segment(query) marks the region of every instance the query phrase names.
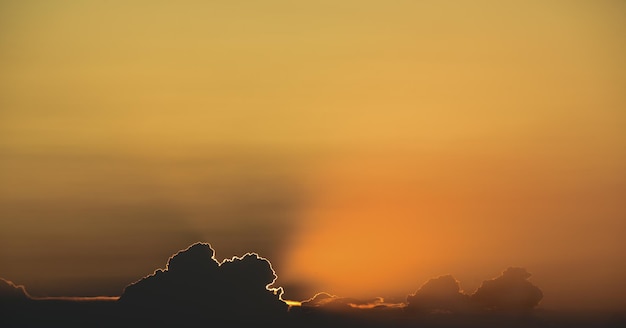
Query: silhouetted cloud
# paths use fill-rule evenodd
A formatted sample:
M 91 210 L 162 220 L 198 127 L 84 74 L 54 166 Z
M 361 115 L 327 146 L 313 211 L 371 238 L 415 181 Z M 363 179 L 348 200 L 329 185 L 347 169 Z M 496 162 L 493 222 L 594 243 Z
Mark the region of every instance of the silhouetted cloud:
M 416 293 L 407 297 L 407 310 L 423 312 L 449 312 L 453 313 L 466 312 L 470 307 L 469 300 L 469 296 L 461 292 L 458 281 L 452 275 L 446 275 L 428 280 Z
M 394 304 L 386 303 L 382 297 L 377 297 L 365 300 L 348 297 L 341 297 L 324 292 L 319 292 L 311 298 L 301 302 L 301 308 L 316 308 L 334 310 L 366 309 L 369 309 L 379 307 L 398 307 L 400 304 Z
M 214 251 L 208 243 L 197 243 L 177 253 L 169 259 L 165 270 L 160 270 L 126 287 L 118 302 L 133 310 L 148 309 L 150 313 L 155 310 L 168 312 L 173 315 L 180 314 L 188 320 L 192 316 L 200 316 L 210 318 L 230 318 L 234 320 L 268 318 L 281 315 L 287 312 L 288 305 L 280 299 L 282 288 L 269 288 L 277 277 L 269 261 L 253 253 L 248 253 L 241 257 L 234 257 L 219 263 L 214 256 Z M 136 312 L 142 316 L 148 312 Z
M 470 295 L 463 293 L 457 280 L 452 275 L 446 275 L 431 279 L 424 284 L 416 293 L 408 296 L 406 309 L 410 311 L 430 313 L 443 312 L 454 313 L 485 312 L 525 313 L 536 307 L 543 297 L 542 291 L 527 279 L 531 276 L 525 268 L 509 267 L 499 277 L 484 281 L 474 293 Z
M 489 280 L 484 281 L 480 287 L 470 297 L 472 303 L 486 310 L 510 312 L 525 312 L 530 310 L 537 306 L 543 297 L 542 291 L 528 280 L 531 275 L 526 269 L 517 267 L 508 267 L 499 277 Z
M 542 298 L 542 292 L 527 280 L 531 276 L 524 268 L 508 268 L 498 277 L 484 282 L 473 295 L 462 293 L 458 282 L 450 274 L 428 280 L 413 294 L 406 298 L 407 303 L 390 303 L 379 297 L 363 300 L 321 292 L 289 309 L 282 297 L 283 288 L 271 288 L 277 277 L 268 260 L 252 253 L 218 262 L 210 245 L 205 243 L 196 243 L 170 257 L 166 267 L 126 287 L 122 296 L 116 302 L 113 297 L 79 298 L 31 298 L 23 287 L 0 278 L 0 327 L 175 327 L 236 327 L 259 326 L 284 327 L 505 327 L 624 327 L 624 320 L 622 316 L 611 317 L 592 315 L 573 316 L 543 311 L 534 312 L 532 316 L 502 315 L 498 313 L 524 313 L 536 306 Z M 413 312 L 421 312 L 427 315 L 413 315 Z

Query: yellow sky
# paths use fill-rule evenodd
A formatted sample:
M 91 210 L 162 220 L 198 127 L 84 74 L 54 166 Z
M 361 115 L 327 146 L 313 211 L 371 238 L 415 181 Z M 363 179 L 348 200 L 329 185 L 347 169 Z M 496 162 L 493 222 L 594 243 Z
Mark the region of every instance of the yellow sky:
M 622 235 L 626 228 L 626 70 L 626 3 L 617 1 L 0 1 L 0 182 L 0 250 L 0 275 L 44 293 L 79 293 L 73 281 L 88 293 L 108 293 L 161 265 L 170 254 L 201 238 L 227 257 L 254 250 L 273 261 L 280 282 L 341 294 L 414 292 L 427 278 L 451 272 L 469 291 L 510 265 L 526 266 L 546 295 L 544 303 L 553 306 L 626 306 L 618 296 L 626 292 L 625 246 Z

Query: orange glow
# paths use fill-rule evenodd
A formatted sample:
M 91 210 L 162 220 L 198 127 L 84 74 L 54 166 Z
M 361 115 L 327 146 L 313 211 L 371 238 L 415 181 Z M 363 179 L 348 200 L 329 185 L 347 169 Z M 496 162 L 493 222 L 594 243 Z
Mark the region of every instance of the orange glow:
M 549 273 L 554 267 L 542 263 L 555 260 L 555 254 L 565 250 L 554 246 L 554 237 L 567 246 L 566 250 L 590 261 L 600 261 L 595 250 L 607 247 L 618 247 L 619 238 L 608 238 L 601 244 L 590 245 L 576 242 L 590 233 L 581 219 L 593 213 L 615 218 L 622 210 L 618 200 L 604 197 L 585 190 L 589 185 L 587 174 L 574 177 L 558 168 L 565 163 L 552 163 L 539 168 L 532 163 L 543 155 L 532 152 L 517 154 L 505 150 L 483 148 L 483 157 L 472 157 L 472 149 L 466 149 L 468 156 L 451 157 L 426 151 L 415 152 L 413 157 L 399 156 L 384 151 L 356 154 L 349 157 L 326 162 L 310 178 L 310 201 L 303 214 L 304 223 L 288 255 L 288 266 L 282 270 L 283 275 L 316 282 L 319 287 L 339 294 L 363 297 L 382 296 L 401 296 L 408 290 L 415 290 L 428 279 L 438 275 L 451 273 L 461 281 L 462 288 L 470 294 L 484 278 L 497 274 L 501 267 L 517 264 L 533 268 L 535 283 L 548 286 L 546 290 L 562 288 L 561 276 Z M 544 304 L 567 303 L 566 299 L 555 296 L 546 298 Z M 608 188 L 602 180 L 593 181 L 594 189 Z M 608 273 L 599 271 L 586 275 L 599 277 Z M 555 226 L 568 227 L 564 230 L 555 230 Z M 604 230 L 608 237 L 612 232 Z

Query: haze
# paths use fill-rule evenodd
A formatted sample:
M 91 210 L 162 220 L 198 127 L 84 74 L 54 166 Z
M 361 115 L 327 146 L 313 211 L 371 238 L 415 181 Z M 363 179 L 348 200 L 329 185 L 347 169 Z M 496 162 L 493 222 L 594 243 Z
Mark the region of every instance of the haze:
M 253 251 L 271 260 L 287 298 L 302 300 L 319 291 L 354 297 L 399 296 L 416 291 L 428 278 L 451 273 L 468 292 L 509 266 L 526 267 L 545 296 L 540 305 L 547 308 L 625 309 L 626 277 L 626 124 L 626 4 L 621 1 L 230 1 L 222 3 L 206 1 L 1 1 L 0 12 L 0 277 L 25 285 L 34 296 L 120 295 L 124 287 L 160 266 L 172 252 L 199 240 L 213 244 L 220 259 Z

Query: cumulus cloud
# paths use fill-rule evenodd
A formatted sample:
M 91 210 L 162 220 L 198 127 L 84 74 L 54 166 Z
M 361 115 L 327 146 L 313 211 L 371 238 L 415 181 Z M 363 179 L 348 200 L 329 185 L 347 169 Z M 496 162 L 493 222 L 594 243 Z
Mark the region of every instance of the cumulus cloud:
M 471 295 L 463 293 L 457 280 L 452 275 L 444 275 L 428 280 L 413 294 L 406 296 L 406 303 L 385 302 L 383 298 L 360 299 L 339 296 L 324 292 L 318 293 L 311 298 L 301 302 L 287 302 L 282 299 L 283 289 L 272 287 L 277 277 L 269 261 L 255 253 L 247 253 L 243 256 L 217 261 L 212 247 L 206 243 L 196 243 L 170 257 L 165 267 L 127 286 L 117 302 L 105 302 L 101 299 L 93 302 L 72 302 L 77 300 L 31 298 L 23 287 L 0 278 L 0 304 L 9 305 L 11 316 L 0 315 L 0 319 L 10 322 L 20 323 L 26 319 L 38 323 L 37 317 L 46 318 L 54 317 L 61 322 L 83 324 L 90 321 L 93 315 L 110 318 L 110 325 L 131 327 L 142 326 L 162 327 L 167 326 L 241 326 L 270 324 L 275 326 L 283 323 L 287 326 L 358 326 L 376 324 L 383 326 L 400 318 L 411 320 L 429 320 L 440 316 L 401 316 L 405 312 L 422 313 L 478 314 L 487 319 L 489 313 L 527 313 L 540 303 L 543 293 L 527 279 L 531 276 L 524 268 L 509 267 L 498 277 L 487 280 Z M 87 312 L 73 311 L 60 312 L 56 309 L 78 309 L 79 307 Z M 40 316 L 28 316 L 34 311 L 39 311 Z
M 363 300 L 347 297 L 342 297 L 324 292 L 318 293 L 311 298 L 301 302 L 301 308 L 306 311 L 323 310 L 345 311 L 356 309 L 393 308 L 403 307 L 406 311 L 416 313 L 452 313 L 456 314 L 493 312 L 518 313 L 528 312 L 538 305 L 543 296 L 542 291 L 528 280 L 530 274 L 524 268 L 510 267 L 503 272 L 501 276 L 493 279 L 485 280 L 479 288 L 471 295 L 463 292 L 458 281 L 451 275 L 443 275 L 429 280 L 425 283 L 413 294 L 408 295 L 405 303 L 387 303 L 381 297 Z
M 415 294 L 408 295 L 406 309 L 414 312 L 437 313 L 492 312 L 523 313 L 531 310 L 538 305 L 543 296 L 542 291 L 527 279 L 531 276 L 526 269 L 517 267 L 509 267 L 498 277 L 484 281 L 481 285 L 473 294 L 469 295 L 462 292 L 458 281 L 452 275 L 446 275 L 431 279 L 424 284 Z
M 453 313 L 466 312 L 470 308 L 469 300 L 469 296 L 461 292 L 459 283 L 452 275 L 446 275 L 428 280 L 425 284 L 421 286 L 417 292 L 407 297 L 407 309 L 420 312 L 449 312 Z
M 230 317 L 234 319 L 268 317 L 286 313 L 288 306 L 280 297 L 283 289 L 270 287 L 277 277 L 269 261 L 254 253 L 248 253 L 241 257 L 234 257 L 220 263 L 215 259 L 213 247 L 205 243 L 196 243 L 172 256 L 168 261 L 166 269 L 157 271 L 126 287 L 118 302 L 132 309 L 147 309 L 151 312 L 155 310 L 166 311 L 173 315 L 180 314 L 184 316 L 195 315 L 211 317 Z
M 486 310 L 512 312 L 523 312 L 528 311 L 537 306 L 543 297 L 542 291 L 528 280 L 531 275 L 526 269 L 517 267 L 508 267 L 499 277 L 489 280 L 484 281 L 480 287 L 470 297 L 472 303 Z

